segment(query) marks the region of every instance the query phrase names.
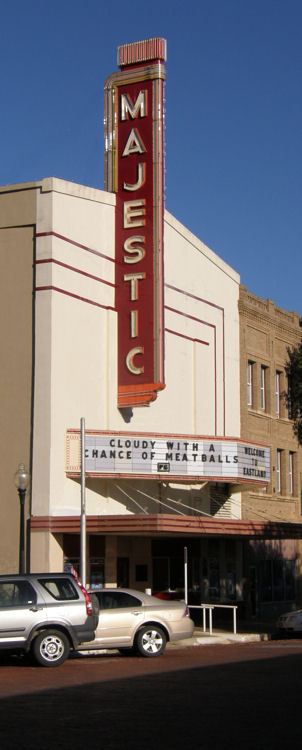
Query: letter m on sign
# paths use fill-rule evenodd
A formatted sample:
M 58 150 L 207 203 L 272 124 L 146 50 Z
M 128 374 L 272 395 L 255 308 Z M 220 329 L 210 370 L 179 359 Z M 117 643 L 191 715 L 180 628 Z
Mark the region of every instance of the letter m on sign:
M 147 113 L 147 91 L 143 89 L 138 95 L 135 102 L 133 103 L 129 95 L 125 94 L 121 94 L 121 102 L 120 106 L 121 118 L 122 121 L 126 120 L 129 116 L 133 119 L 137 118 L 138 116 L 145 117 Z

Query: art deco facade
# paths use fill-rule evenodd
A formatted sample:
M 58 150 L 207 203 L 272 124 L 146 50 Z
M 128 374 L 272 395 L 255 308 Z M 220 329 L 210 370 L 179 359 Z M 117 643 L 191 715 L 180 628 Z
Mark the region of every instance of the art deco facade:
M 169 214 L 165 214 L 165 337 L 166 387 L 152 407 L 124 412 L 117 407 L 117 365 L 115 292 L 114 225 L 115 197 L 111 194 L 52 179 L 43 182 L 8 187 L 0 191 L 0 205 L 2 248 L 2 303 L 7 314 L 2 316 L 2 350 L 5 362 L 2 372 L 2 417 L 6 451 L 2 455 L 2 475 L 4 479 L 3 514 L 8 533 L 2 537 L 1 566 L 7 569 L 16 567 L 18 545 L 12 546 L 13 529 L 18 526 L 18 509 L 11 478 L 20 459 L 30 464 L 32 479 L 31 512 L 31 565 L 36 569 L 61 569 L 65 557 L 63 538 L 68 546 L 79 519 L 79 481 L 66 475 L 66 433 L 79 427 L 81 418 L 85 417 L 87 430 L 174 435 L 240 436 L 238 303 L 239 276 Z M 114 480 L 100 477 L 87 479 L 87 518 L 92 517 L 90 530 L 99 533 L 105 517 L 110 517 L 110 530 L 114 530 L 118 518 L 124 533 L 137 534 L 131 519 L 139 514 L 143 533 L 146 520 L 155 517 L 162 522 L 166 512 L 173 515 L 175 525 L 188 513 L 199 519 L 203 509 L 207 518 L 210 501 L 209 482 L 189 483 L 184 475 L 184 485 L 173 482 Z M 112 534 L 108 542 L 111 551 L 107 554 L 104 541 L 93 558 L 112 558 Z M 126 547 L 115 536 L 115 558 L 129 556 Z M 240 518 L 239 505 L 235 496 L 233 517 Z M 145 560 L 147 546 L 144 538 L 142 545 Z

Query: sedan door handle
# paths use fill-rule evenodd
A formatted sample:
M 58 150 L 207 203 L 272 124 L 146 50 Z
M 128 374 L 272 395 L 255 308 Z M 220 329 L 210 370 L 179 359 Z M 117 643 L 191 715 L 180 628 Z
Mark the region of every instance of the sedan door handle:
M 39 610 L 43 609 L 43 606 L 32 606 L 34 607 L 30 607 L 30 611 L 35 612 L 39 611 Z
M 137 616 L 141 613 L 138 611 L 132 611 L 132 615 L 133 614 Z

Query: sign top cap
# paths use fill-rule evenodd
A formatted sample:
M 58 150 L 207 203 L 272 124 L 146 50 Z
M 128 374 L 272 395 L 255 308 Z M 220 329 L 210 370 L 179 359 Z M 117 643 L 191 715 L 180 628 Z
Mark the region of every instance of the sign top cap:
M 117 63 L 120 67 L 153 60 L 159 60 L 166 61 L 167 57 L 167 43 L 165 39 L 161 38 L 153 38 L 144 40 L 122 45 L 118 47 L 117 54 Z

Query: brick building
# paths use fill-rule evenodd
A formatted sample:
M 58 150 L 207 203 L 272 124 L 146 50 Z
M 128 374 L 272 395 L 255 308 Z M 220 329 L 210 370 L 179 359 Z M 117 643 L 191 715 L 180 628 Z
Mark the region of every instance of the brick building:
M 301 342 L 301 319 L 297 313 L 280 309 L 272 301 L 259 298 L 241 285 L 239 299 L 241 378 L 241 435 L 246 438 L 252 435 L 254 439 L 269 445 L 271 452 L 271 477 L 267 487 L 242 493 L 242 518 L 257 522 L 261 520 L 268 523 L 284 522 L 301 523 L 301 498 L 302 452 L 293 433 L 293 427 L 285 395 L 288 389 L 285 367 L 288 350 Z M 264 542 L 249 542 L 246 552 L 245 570 L 252 592 L 251 612 L 264 615 L 282 606 L 282 601 L 301 598 L 301 542 L 297 540 L 283 540 L 277 539 Z

